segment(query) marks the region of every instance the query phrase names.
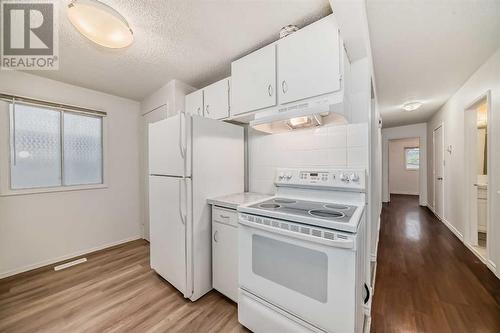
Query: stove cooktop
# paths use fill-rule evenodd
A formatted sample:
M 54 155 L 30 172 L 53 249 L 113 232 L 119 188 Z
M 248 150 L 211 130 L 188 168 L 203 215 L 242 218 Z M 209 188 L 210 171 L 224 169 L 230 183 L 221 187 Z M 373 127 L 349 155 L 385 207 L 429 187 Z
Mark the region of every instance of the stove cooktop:
M 277 197 L 248 206 L 247 207 L 264 211 L 262 213 L 268 212 L 284 214 L 288 215 L 326 220 L 336 222 L 348 223 L 357 208 L 357 206 L 346 205 L 342 204 L 300 200 Z

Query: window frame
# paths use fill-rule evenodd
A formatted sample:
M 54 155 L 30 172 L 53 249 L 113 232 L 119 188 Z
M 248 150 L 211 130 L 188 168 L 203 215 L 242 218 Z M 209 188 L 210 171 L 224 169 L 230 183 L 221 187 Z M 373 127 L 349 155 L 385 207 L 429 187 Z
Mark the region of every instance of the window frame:
M 404 162 L 405 170 L 408 171 L 419 171 L 420 169 L 420 147 L 418 146 L 414 146 L 412 147 L 404 147 Z M 418 149 L 419 153 L 419 163 L 417 168 L 408 168 L 408 164 L 407 153 L 409 150 L 415 150 L 413 149 Z
M 62 108 L 51 107 L 29 103 L 22 103 L 37 107 L 44 108 L 60 112 L 61 116 L 61 137 L 64 137 L 64 113 L 80 114 L 91 117 L 96 117 L 101 118 L 101 128 L 102 162 L 102 182 L 96 184 L 62 185 L 64 181 L 64 165 L 63 140 L 61 140 L 61 185 L 55 186 L 20 189 L 12 189 L 11 184 L 11 163 L 12 153 L 11 148 L 13 144 L 11 140 L 10 111 L 10 105 L 12 102 L 0 100 L 0 144 L 0 196 L 26 195 L 31 194 L 58 192 L 100 189 L 108 188 L 107 179 L 108 181 L 108 162 L 107 158 L 108 154 L 107 121 L 107 116 L 94 115 Z

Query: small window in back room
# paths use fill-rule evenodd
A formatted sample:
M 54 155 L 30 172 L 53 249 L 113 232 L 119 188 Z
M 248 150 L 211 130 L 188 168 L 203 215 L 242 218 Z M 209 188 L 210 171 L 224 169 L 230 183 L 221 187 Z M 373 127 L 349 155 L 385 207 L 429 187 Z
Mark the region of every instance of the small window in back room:
M 16 105 L 10 104 L 10 133 L 11 139 L 10 178 L 10 186 L 12 190 L 23 189 L 61 187 L 80 185 L 94 185 L 103 183 L 103 160 L 102 117 L 25 104 L 16 103 Z
M 405 148 L 405 165 L 407 170 L 418 170 L 419 168 L 419 147 L 411 147 L 409 148 Z

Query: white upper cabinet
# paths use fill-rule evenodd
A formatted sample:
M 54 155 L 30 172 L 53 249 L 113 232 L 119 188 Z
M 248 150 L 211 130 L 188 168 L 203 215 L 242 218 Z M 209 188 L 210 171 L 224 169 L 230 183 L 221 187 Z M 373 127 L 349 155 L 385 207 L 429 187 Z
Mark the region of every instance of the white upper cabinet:
M 188 114 L 203 116 L 203 112 L 204 108 L 203 103 L 203 90 L 201 89 L 185 96 L 185 112 Z
M 278 79 L 279 103 L 283 104 L 338 91 L 341 87 L 341 77 L 340 56 L 341 44 L 337 24 L 332 14 L 278 41 L 277 46 Z
M 229 106 L 230 108 L 229 98 L 230 78 L 226 78 L 208 86 L 203 89 L 204 97 L 204 116 L 209 118 L 216 119 L 223 119 L 229 117 Z
M 277 104 L 276 81 L 276 44 L 271 44 L 231 63 L 231 115 L 236 115 L 256 110 L 274 106 Z

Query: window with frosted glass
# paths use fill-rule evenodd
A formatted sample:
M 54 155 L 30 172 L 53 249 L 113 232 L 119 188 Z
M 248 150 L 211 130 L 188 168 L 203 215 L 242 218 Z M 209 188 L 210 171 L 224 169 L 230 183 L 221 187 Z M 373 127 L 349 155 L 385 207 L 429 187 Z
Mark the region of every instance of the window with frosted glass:
M 83 185 L 103 184 L 103 133 L 102 117 L 59 110 L 17 103 L 10 105 L 10 110 L 11 174 L 11 190 Z
M 102 119 L 98 117 L 89 116 L 64 112 L 64 164 L 64 185 L 98 184 L 102 182 Z
M 61 134 L 60 129 L 61 115 L 59 111 L 19 104 L 10 106 L 11 146 L 11 189 L 17 189 L 61 186 Z

